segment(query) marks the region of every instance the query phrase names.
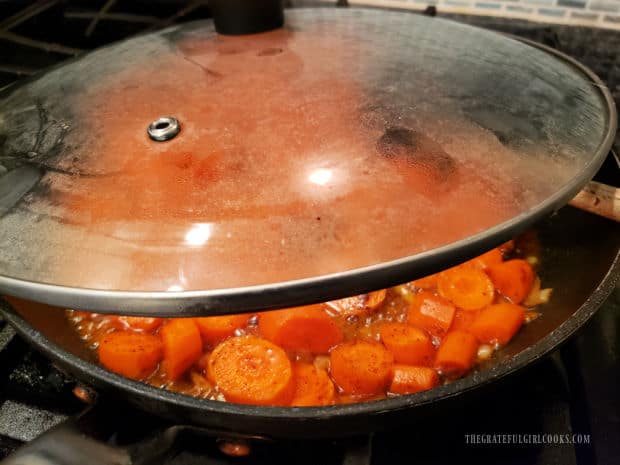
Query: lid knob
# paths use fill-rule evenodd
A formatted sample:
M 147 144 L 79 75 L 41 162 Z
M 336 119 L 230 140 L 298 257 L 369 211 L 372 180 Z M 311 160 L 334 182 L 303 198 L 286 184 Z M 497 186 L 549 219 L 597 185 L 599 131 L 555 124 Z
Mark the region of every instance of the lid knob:
M 154 121 L 148 126 L 147 131 L 150 138 L 154 141 L 160 142 L 167 141 L 175 137 L 180 131 L 180 123 L 176 118 L 167 116 L 169 117 L 161 117 Z
M 260 33 L 282 27 L 284 20 L 284 8 L 282 0 L 210 0 L 209 5 L 213 18 L 216 31 L 221 34 L 232 35 Z

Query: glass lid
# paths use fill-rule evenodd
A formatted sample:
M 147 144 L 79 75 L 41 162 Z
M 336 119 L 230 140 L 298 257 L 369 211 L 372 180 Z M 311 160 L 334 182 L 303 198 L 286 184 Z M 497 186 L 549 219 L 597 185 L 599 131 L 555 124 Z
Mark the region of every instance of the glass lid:
M 161 315 L 217 314 L 296 305 L 352 295 L 420 277 L 500 243 L 568 201 L 597 170 L 611 144 L 617 118 L 608 92 L 596 77 L 566 57 L 502 35 L 439 19 L 385 11 L 329 8 L 288 11 L 283 29 L 247 36 L 219 36 L 210 21 L 192 23 L 137 37 L 93 52 L 0 93 L 0 292 L 56 305 L 126 313 Z

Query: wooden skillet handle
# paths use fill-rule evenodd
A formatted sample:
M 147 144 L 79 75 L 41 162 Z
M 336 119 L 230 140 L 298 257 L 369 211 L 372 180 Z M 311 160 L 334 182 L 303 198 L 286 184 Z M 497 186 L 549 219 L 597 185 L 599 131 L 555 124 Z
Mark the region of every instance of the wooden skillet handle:
M 568 203 L 572 206 L 620 222 L 620 189 L 615 187 L 593 181 L 591 181 Z

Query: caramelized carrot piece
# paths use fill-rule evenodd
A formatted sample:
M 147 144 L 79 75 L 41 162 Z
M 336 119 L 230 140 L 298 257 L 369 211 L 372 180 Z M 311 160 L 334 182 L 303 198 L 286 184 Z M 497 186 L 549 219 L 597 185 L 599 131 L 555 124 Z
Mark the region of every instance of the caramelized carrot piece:
M 450 328 L 451 331 L 458 330 L 462 330 L 466 331 L 468 329 L 479 314 L 481 310 L 467 310 L 457 309 L 455 313 L 454 318 L 452 324 Z
M 201 334 L 203 341 L 206 345 L 213 346 L 225 339 L 231 336 L 233 336 L 236 330 L 244 327 L 247 323 L 250 315 L 244 314 L 238 315 L 229 315 L 210 317 L 195 318 L 194 320 Z
M 224 394 L 227 401 L 246 404 L 263 405 L 288 405 L 294 393 L 294 387 L 292 367 L 287 355 L 281 348 L 270 342 L 255 336 L 240 336 L 227 339 L 215 348 L 208 360 L 207 372 L 209 380 L 216 384 L 220 392 Z
M 439 385 L 439 378 L 437 373 L 433 368 L 424 367 L 401 365 L 394 365 L 392 372 L 391 383 L 388 391 L 395 394 L 410 394 L 430 389 Z
M 162 357 L 162 343 L 159 337 L 154 335 L 137 333 L 129 331 L 117 331 L 106 335 L 99 341 L 98 352 L 99 359 L 102 365 L 111 371 L 124 376 L 134 379 L 144 379 L 155 370 Z
M 388 350 L 394 355 L 394 362 L 411 365 L 431 365 L 434 355 L 435 349 L 429 336 L 423 331 L 413 326 L 400 323 L 384 323 L 380 328 L 380 332 L 381 340 Z
M 426 290 L 433 289 L 437 286 L 438 273 L 437 273 L 412 281 L 413 286 L 417 288 Z
M 118 319 L 121 324 L 126 328 L 138 331 L 149 332 L 153 332 L 160 326 L 162 322 L 162 318 L 140 317 L 119 316 Z
M 428 292 L 422 292 L 415 295 L 407 313 L 407 322 L 412 325 L 425 330 L 433 335 L 440 336 L 444 334 L 451 326 L 455 312 L 454 305 L 442 297 L 436 296 Z
M 440 295 L 450 301 L 458 307 L 467 310 L 474 310 L 482 308 L 488 305 L 493 301 L 494 295 L 494 287 L 492 282 L 484 271 L 475 268 L 470 266 L 458 266 L 440 273 L 438 280 L 438 291 Z
M 502 263 L 503 259 L 503 255 L 498 247 L 464 263 L 472 265 L 477 268 L 484 270 L 492 266 Z
M 366 396 L 384 392 L 390 380 L 393 358 L 392 354 L 381 344 L 373 342 L 361 341 L 344 342 L 336 347 L 330 352 L 330 373 L 332 378 L 344 394 L 362 395 Z
M 313 364 L 305 363 L 295 363 L 293 366 L 293 375 L 295 387 L 293 398 L 291 402 L 291 406 L 313 406 L 330 405 L 334 403 L 335 395 L 335 390 L 334 385 L 326 371 L 316 368 Z
M 202 342 L 199 331 L 193 319 L 172 319 L 160 328 L 160 334 L 162 338 L 164 353 L 163 365 L 164 371 L 167 377 L 172 380 L 176 380 L 188 369 L 199 360 L 202 354 Z
M 470 370 L 474 363 L 478 347 L 478 342 L 475 336 L 467 332 L 461 331 L 450 331 L 443 339 L 436 354 L 434 366 L 446 375 L 453 377 L 458 377 L 463 375 Z
M 499 292 L 513 303 L 518 304 L 522 302 L 527 297 L 534 282 L 534 273 L 531 266 L 526 260 L 518 259 L 512 259 L 491 267 L 486 271 L 494 285 Z
M 329 316 L 321 305 L 312 305 L 277 311 L 270 311 L 260 314 L 258 326 L 260 335 L 283 348 L 287 350 L 302 351 L 314 353 L 325 353 L 332 347 L 340 342 L 343 337 L 342 332 L 333 319 Z
M 385 289 L 364 294 L 350 297 L 328 302 L 325 304 L 338 315 L 344 317 L 360 315 L 376 310 L 384 301 L 387 293 Z
M 509 240 L 503 244 L 498 247 L 503 256 L 507 256 L 506 255 L 514 250 L 515 246 L 514 240 Z
M 524 308 L 515 304 L 505 303 L 501 303 L 487 307 L 482 310 L 468 330 L 477 337 L 480 342 L 505 344 L 514 336 L 524 322 L 525 312 Z

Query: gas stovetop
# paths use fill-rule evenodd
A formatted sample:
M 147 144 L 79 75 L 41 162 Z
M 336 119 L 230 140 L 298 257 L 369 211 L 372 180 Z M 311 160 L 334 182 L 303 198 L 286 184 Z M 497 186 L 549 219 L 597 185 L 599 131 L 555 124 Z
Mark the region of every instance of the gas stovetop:
M 404 429 L 344 440 L 264 443 L 253 444 L 250 456 L 242 462 L 254 464 L 371 464 L 375 465 L 467 463 L 505 465 L 511 464 L 570 465 L 619 463 L 620 443 L 620 347 L 617 340 L 620 327 L 620 287 L 614 292 L 591 321 L 561 349 L 522 371 L 484 389 L 478 398 L 468 400 L 459 411 L 441 412 Z M 0 87 L 81 52 L 133 34 L 208 15 L 205 1 L 148 1 L 96 2 L 63 1 L 35 1 L 26 7 L 22 1 L 4 2 L 0 26 Z M 4 322 L 0 322 L 0 459 L 54 425 L 82 411 L 86 406 L 73 394 L 76 382 L 30 348 Z M 620 33 L 589 28 L 545 25 L 485 17 L 450 16 L 453 19 L 529 38 L 558 49 L 586 64 L 606 82 L 616 100 L 620 104 Z M 170 454 L 156 463 L 175 464 L 209 463 L 222 464 L 241 462 L 221 453 L 218 439 L 186 431 L 175 441 Z M 125 429 L 152 431 L 154 423 L 165 429 L 165 424 L 127 407 L 121 406 Z M 619 186 L 619 171 L 611 155 L 597 178 Z M 620 142 L 616 137 L 616 152 Z

